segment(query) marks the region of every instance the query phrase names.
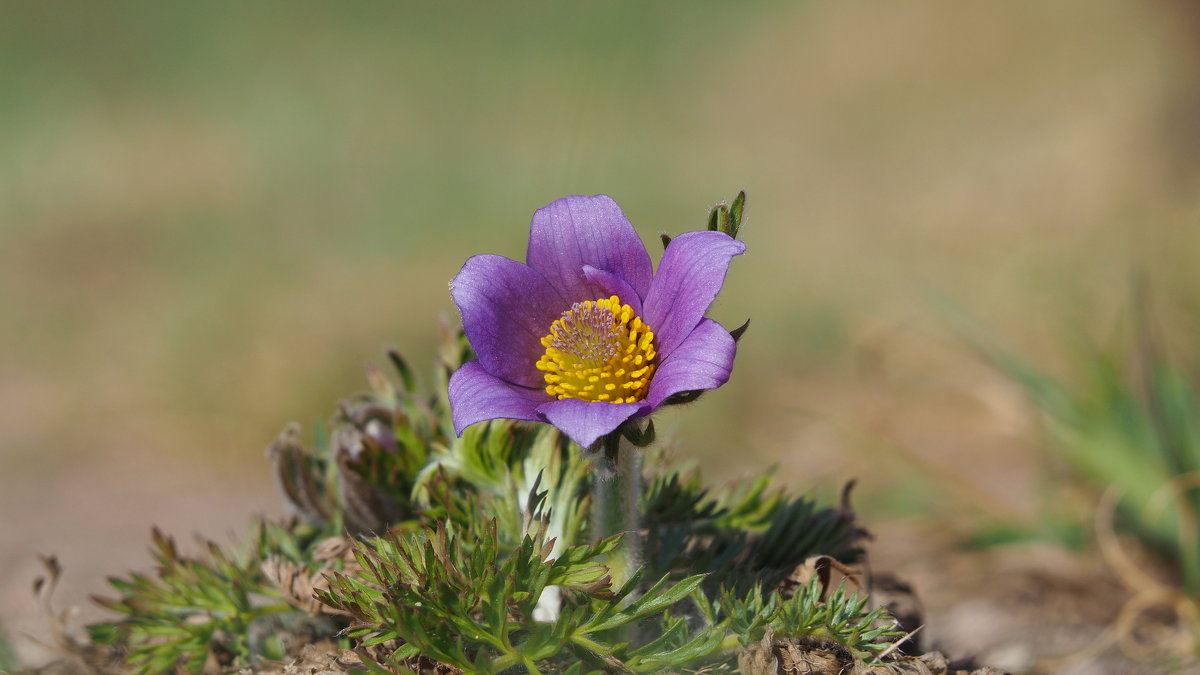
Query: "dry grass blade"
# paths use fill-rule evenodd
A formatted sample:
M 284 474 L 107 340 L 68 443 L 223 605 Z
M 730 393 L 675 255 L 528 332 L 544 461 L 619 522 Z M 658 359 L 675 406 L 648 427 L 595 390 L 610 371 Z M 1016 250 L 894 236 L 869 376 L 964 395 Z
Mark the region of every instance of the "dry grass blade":
M 898 639 L 891 645 L 878 654 L 873 660 L 872 665 L 881 664 L 886 658 L 900 649 L 905 644 L 913 638 L 913 637 L 926 626 L 922 625 L 910 631 Z
M 1115 641 L 1126 655 L 1139 661 L 1150 662 L 1163 661 L 1166 655 L 1192 664 L 1200 644 L 1200 613 L 1195 600 L 1178 588 L 1165 584 L 1146 572 L 1129 554 L 1115 531 L 1114 516 L 1121 497 L 1121 491 L 1111 486 L 1103 495 L 1097 507 L 1095 525 L 1097 542 L 1104 560 L 1114 571 L 1121 582 L 1132 594 L 1111 626 L 1111 636 L 1107 630 L 1088 651 L 1103 648 L 1110 641 Z M 1152 613 L 1165 609 L 1175 619 L 1173 627 L 1152 618 Z

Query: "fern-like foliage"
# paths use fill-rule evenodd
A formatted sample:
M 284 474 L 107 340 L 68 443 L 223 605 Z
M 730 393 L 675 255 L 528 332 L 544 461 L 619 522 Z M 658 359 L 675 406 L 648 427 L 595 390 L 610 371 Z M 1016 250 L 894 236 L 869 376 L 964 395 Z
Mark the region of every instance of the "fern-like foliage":
M 764 476 L 715 492 L 703 486 L 698 473 L 687 476 L 668 472 L 659 476 L 652 482 L 646 498 L 646 521 L 650 539 L 656 546 L 650 550 L 648 563 L 653 571 L 665 573 L 702 569 L 708 571 L 710 583 L 744 587 L 758 585 L 773 586 L 807 558 L 821 554 L 844 560 L 855 560 L 860 553 L 858 545 L 865 533 L 858 525 L 853 512 L 844 504 L 842 508 L 822 507 L 808 497 L 790 497 L 781 492 L 769 492 L 770 476 Z
M 318 533 L 308 528 L 288 528 L 264 524 L 257 527 L 252 537 L 238 550 L 227 550 L 210 541 L 201 542 L 202 555 L 182 556 L 174 540 L 155 529 L 152 550 L 158 568 L 156 576 L 133 573 L 128 579 L 112 578 L 108 581 L 118 593 L 118 598 L 93 598 L 100 605 L 124 616 L 118 621 L 89 625 L 89 637 L 95 644 L 116 646 L 125 652 L 128 665 L 136 673 L 160 673 L 178 668 L 195 673 L 209 666 L 239 666 L 263 659 L 280 659 L 284 654 L 283 631 L 259 631 L 267 616 L 290 614 L 295 622 L 310 623 L 307 617 L 297 614 L 262 572 L 262 562 L 273 555 L 299 559 Z
M 863 657 L 883 651 L 897 635 L 889 618 L 860 597 L 805 582 L 791 590 L 779 582 L 808 557 L 820 553 L 853 563 L 862 532 L 848 506 L 830 507 L 770 489 L 767 477 L 715 491 L 705 487 L 699 475 L 666 470 L 648 478 L 643 536 L 649 544 L 642 569 L 615 587 L 605 564 L 619 537 L 591 541 L 587 519 L 592 461 L 549 426 L 505 421 L 474 425 L 458 438 L 453 432 L 444 379 L 469 353 L 460 334 L 447 332 L 433 395 L 423 394 L 404 361 L 394 356 L 398 380 L 370 372 L 371 391 L 344 401 L 310 450 L 301 441 L 298 427 L 288 428 L 270 449 L 283 494 L 297 516 L 288 523 L 262 526 L 236 551 L 208 544 L 204 556 L 182 557 L 169 537 L 154 534 L 158 575 L 111 580 L 120 597 L 100 601 L 120 618 L 90 627 L 92 641 L 122 650 L 131 669 L 139 673 L 233 669 L 293 655 L 298 625 L 315 640 L 355 649 L 368 670 L 395 673 L 441 668 L 440 672 L 529 672 L 533 673 L 642 672 L 736 664 L 738 650 L 767 636 L 827 636 Z
M 724 591 L 719 600 L 708 603 L 704 597 L 697 596 L 697 602 L 710 622 L 727 615 L 732 631 L 743 646 L 757 643 L 769 630 L 775 636 L 782 639 L 809 636 L 828 637 L 862 655 L 879 653 L 891 645 L 891 641 L 903 634 L 885 610 L 868 608 L 868 598 L 855 593 L 847 593 L 843 584 L 822 600 L 826 591 L 816 577 L 800 588 L 788 599 L 777 593 L 763 593 L 757 586 L 744 595 Z
M 337 575 L 328 591 L 318 591 L 321 600 L 355 617 L 348 633 L 366 647 L 391 646 L 371 653 L 383 667 L 397 671 L 419 653 L 466 672 L 493 673 L 519 665 L 529 672 L 561 672 L 565 663 L 579 663 L 588 668 L 619 667 L 631 672 L 654 672 L 670 667 L 727 662 L 739 647 L 758 642 L 768 630 L 780 638 L 816 635 L 836 640 L 863 656 L 880 652 L 901 634 L 884 610 L 867 608 L 867 598 L 846 593 L 842 586 L 828 595 L 816 577 L 789 597 L 755 586 L 745 595 L 726 588 L 711 597 L 702 587 L 706 575 L 698 574 L 673 581 L 665 575 L 649 586 L 643 584 L 645 568 L 620 588 L 613 588 L 602 561 L 616 543 L 615 538 L 569 548 L 556 558 L 550 555 L 552 547 L 541 529 L 526 536 L 516 549 L 503 550 L 494 520 L 480 530 L 455 532 L 445 527 L 391 535 L 360 544 L 357 555 L 363 574 Z M 534 620 L 538 599 L 552 585 L 563 590 L 564 608 L 554 622 Z
M 476 672 L 497 672 L 519 664 L 532 673 L 566 654 L 599 667 L 615 658 L 631 666 L 644 662 L 669 663 L 690 661 L 695 645 L 671 645 L 671 649 L 628 650 L 620 630 L 681 601 L 701 583 L 701 575 L 673 584 L 664 579 L 641 592 L 641 576 L 614 590 L 605 567 L 597 561 L 613 549 L 617 538 L 571 547 L 556 558 L 551 556 L 552 545 L 542 530 L 525 536 L 516 549 L 504 550 L 494 520 L 474 530 L 454 532 L 444 527 L 379 538 L 358 548 L 358 556 L 365 573 L 355 576 L 339 575 L 328 590 L 319 593 L 322 600 L 355 616 L 349 633 L 367 646 L 389 643 L 402 644 L 384 662 L 393 667 L 419 653 L 455 667 Z M 546 588 L 557 585 L 571 601 L 556 622 L 535 622 L 535 608 Z

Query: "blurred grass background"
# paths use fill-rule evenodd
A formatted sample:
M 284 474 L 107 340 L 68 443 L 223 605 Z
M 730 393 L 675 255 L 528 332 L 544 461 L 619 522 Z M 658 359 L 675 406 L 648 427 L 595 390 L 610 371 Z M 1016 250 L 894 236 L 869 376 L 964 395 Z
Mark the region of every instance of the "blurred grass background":
M 68 570 L 64 601 L 100 590 L 100 577 L 143 563 L 148 526 L 218 535 L 245 522 L 248 510 L 279 512 L 262 449 L 286 422 L 324 420 L 338 398 L 363 387 L 362 368 L 394 344 L 416 365 L 432 362 L 436 318 L 453 310 L 445 285 L 469 254 L 495 251 L 521 260 L 532 211 L 565 193 L 613 195 L 652 248 L 659 232 L 701 228 L 712 203 L 747 189 L 749 254 L 737 261 L 713 315 L 730 326 L 752 317 L 731 385 L 665 420 L 681 450 L 720 477 L 781 464 L 780 479 L 803 488 L 861 476 L 860 502 L 875 521 L 906 512 L 951 519 L 971 509 L 1033 516 L 1027 413 L 1017 392 L 953 340 L 923 298 L 944 293 L 1022 348 L 1050 359 L 1062 330 L 1105 331 L 1139 269 L 1158 287 L 1195 296 L 1200 142 L 1200 15 L 1184 0 L 1023 2 L 985 4 L 630 2 L 580 3 L 5 3 L 0 28 L 0 511 L 0 579 L 0 618 L 29 631 L 35 613 L 26 595 L 37 552 L 59 552 Z

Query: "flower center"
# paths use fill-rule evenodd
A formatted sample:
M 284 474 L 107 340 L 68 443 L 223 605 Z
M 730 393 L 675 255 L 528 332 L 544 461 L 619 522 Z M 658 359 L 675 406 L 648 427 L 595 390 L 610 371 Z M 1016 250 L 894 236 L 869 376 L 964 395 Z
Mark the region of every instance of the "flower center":
M 540 340 L 546 350 L 535 366 L 544 373 L 547 393 L 560 399 L 568 398 L 615 403 L 635 402 L 646 397 L 655 367 L 654 335 L 650 327 L 634 314 L 633 309 L 614 295 L 608 298 L 575 303 L 552 324 L 549 333 Z

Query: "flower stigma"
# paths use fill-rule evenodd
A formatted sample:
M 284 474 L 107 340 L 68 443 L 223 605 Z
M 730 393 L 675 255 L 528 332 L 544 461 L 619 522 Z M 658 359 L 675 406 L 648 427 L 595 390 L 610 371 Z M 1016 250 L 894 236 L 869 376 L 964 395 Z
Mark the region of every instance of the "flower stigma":
M 552 324 L 549 333 L 540 339 L 545 351 L 535 366 L 543 372 L 547 393 L 559 399 L 572 398 L 596 402 L 623 403 L 640 401 L 646 397 L 655 367 L 654 332 L 627 304 L 622 304 L 617 295 L 606 298 L 575 303 Z

